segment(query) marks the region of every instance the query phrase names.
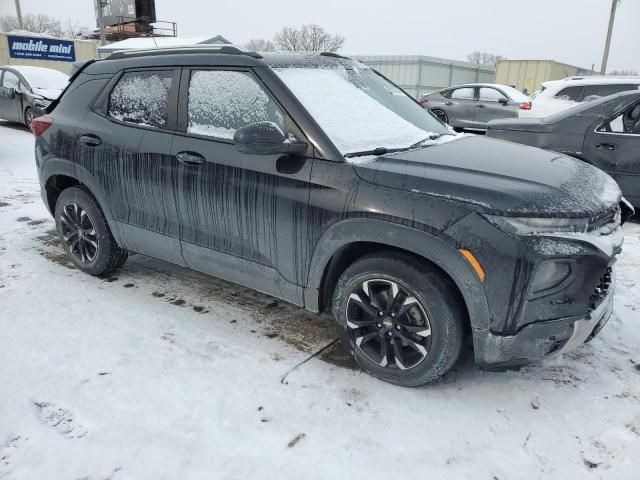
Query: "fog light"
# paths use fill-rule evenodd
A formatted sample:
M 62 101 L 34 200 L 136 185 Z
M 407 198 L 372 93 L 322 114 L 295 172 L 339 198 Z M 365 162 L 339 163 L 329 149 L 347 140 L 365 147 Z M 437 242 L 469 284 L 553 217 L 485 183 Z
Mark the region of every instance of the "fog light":
M 531 292 L 534 294 L 538 294 L 555 288 L 561 285 L 570 275 L 572 270 L 570 263 L 562 261 L 545 261 L 538 264 L 535 271 L 531 285 Z

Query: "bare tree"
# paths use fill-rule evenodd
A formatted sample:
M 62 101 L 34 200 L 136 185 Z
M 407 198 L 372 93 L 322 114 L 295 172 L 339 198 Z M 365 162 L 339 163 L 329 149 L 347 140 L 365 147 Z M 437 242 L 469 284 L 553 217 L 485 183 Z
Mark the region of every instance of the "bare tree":
M 275 51 L 275 46 L 273 42 L 269 40 L 259 39 L 252 39 L 244 44 L 244 48 L 250 51 L 257 52 L 266 52 Z
M 609 75 L 624 76 L 636 76 L 640 75 L 639 71 L 631 70 L 616 70 L 609 72 Z
M 29 32 L 47 35 L 55 37 L 60 37 L 62 34 L 61 22 L 50 16 L 43 14 L 33 15 L 35 14 L 28 14 L 23 16 L 23 25 L 22 29 Z M 0 19 L 0 31 L 4 31 L 6 32 L 20 29 L 17 18 L 14 16 L 2 16 Z
M 84 33 L 88 31 L 87 27 L 80 24 L 77 20 L 73 20 L 69 18 L 63 23 L 62 32 L 62 36 L 66 38 L 77 38 L 81 37 Z
M 296 51 L 335 52 L 344 46 L 345 38 L 341 35 L 328 33 L 320 26 L 316 24 L 307 24 L 298 29 L 291 27 L 286 27 L 274 36 L 274 41 L 279 48 L 290 51 Z
M 469 62 L 488 67 L 495 68 L 499 60 L 506 59 L 502 56 L 484 52 L 476 51 L 466 56 Z

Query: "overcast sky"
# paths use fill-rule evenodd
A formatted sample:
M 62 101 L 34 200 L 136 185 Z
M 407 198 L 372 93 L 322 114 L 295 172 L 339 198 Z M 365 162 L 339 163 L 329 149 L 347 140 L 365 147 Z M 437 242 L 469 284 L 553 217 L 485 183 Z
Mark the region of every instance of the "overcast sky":
M 177 22 L 179 35 L 223 35 L 234 43 L 242 44 L 251 38 L 271 38 L 282 26 L 296 26 L 306 23 L 318 23 L 331 33 L 340 33 L 347 38 L 342 53 L 355 54 L 419 54 L 464 60 L 467 54 L 475 50 L 500 54 L 512 59 L 551 59 L 588 68 L 594 63 L 598 69 L 601 62 L 611 0 L 442 0 L 274 0 L 156 0 L 157 19 Z M 623 0 L 618 9 L 608 69 L 632 69 L 640 71 L 640 0 Z M 95 26 L 93 0 L 21 0 L 23 13 L 44 13 L 64 19 L 73 18 L 88 26 Z M 14 14 L 14 0 L 0 0 L 0 14 Z

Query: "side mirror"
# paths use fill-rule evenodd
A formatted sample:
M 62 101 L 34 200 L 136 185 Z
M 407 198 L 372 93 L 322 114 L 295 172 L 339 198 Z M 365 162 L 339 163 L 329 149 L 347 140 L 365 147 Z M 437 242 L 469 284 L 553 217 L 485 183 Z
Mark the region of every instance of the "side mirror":
M 307 149 L 307 145 L 305 142 L 293 141 L 287 138 L 280 128 L 273 122 L 264 121 L 251 124 L 237 130 L 234 135 L 234 142 L 238 151 L 242 153 L 258 155 L 285 154 L 297 156 L 304 155 Z
M 11 99 L 15 98 L 17 93 L 16 89 L 14 88 L 7 88 L 7 97 Z
M 507 98 L 503 97 L 500 98 L 499 98 L 498 102 L 503 105 L 507 105 L 509 102 L 510 101 Z

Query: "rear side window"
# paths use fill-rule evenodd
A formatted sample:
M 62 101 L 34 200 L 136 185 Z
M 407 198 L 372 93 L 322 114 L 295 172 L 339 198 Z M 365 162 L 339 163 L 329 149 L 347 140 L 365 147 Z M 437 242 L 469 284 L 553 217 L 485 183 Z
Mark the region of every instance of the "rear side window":
M 117 120 L 138 125 L 162 128 L 166 127 L 168 123 L 168 99 L 173 80 L 173 71 L 154 71 L 152 72 L 132 72 L 124 74 L 112 91 L 109 98 L 108 115 Z
M 484 88 L 480 88 L 479 97 L 480 101 L 493 102 L 497 102 L 501 99 L 508 100 L 506 96 L 496 89 L 482 87 Z
M 462 99 L 473 100 L 475 95 L 474 90 L 474 88 L 461 88 L 452 91 L 450 97 L 448 98 L 457 99 Z
M 237 71 L 208 70 L 192 71 L 188 94 L 188 132 L 203 135 L 226 139 L 232 139 L 236 130 L 253 123 L 268 121 L 275 123 L 284 132 L 284 116 L 277 105 L 250 73 Z
M 584 87 L 582 86 L 574 86 L 568 87 L 563 89 L 554 96 L 555 99 L 566 101 L 573 101 L 575 102 L 580 101 L 581 94 Z

